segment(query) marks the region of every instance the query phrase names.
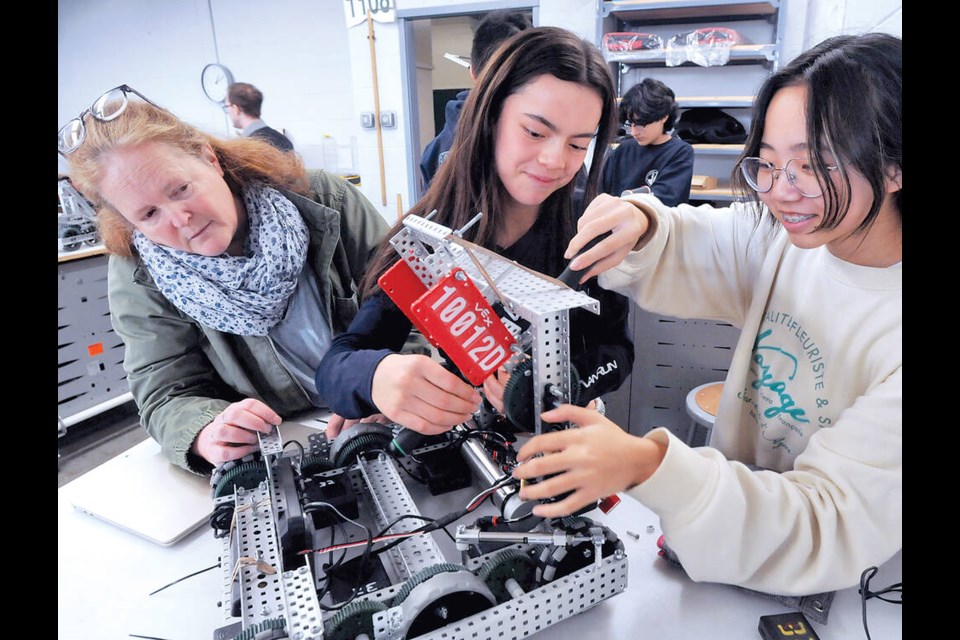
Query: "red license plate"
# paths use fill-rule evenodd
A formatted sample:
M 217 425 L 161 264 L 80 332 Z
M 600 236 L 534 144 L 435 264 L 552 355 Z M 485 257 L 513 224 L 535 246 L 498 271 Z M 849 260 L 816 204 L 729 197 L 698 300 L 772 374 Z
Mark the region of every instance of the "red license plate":
M 457 268 L 420 297 L 411 307 L 411 311 L 429 335 L 431 342 L 442 349 L 470 382 L 476 387 L 511 356 L 510 346 L 515 342 L 513 335 L 508 331 L 479 290 L 462 269 Z

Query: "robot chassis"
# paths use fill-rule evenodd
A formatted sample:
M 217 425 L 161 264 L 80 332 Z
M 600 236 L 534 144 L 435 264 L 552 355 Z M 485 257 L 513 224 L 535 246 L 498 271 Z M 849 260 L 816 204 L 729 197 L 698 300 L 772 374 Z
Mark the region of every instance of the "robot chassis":
M 73 251 L 79 249 L 82 245 L 95 246 L 101 241 L 96 224 L 96 218 L 93 208 L 89 203 L 76 189 L 67 177 L 60 177 L 58 181 L 58 240 L 62 251 Z
M 584 516 L 545 521 L 532 515 L 533 503 L 521 501 L 510 474 L 516 463 L 510 443 L 504 452 L 503 438 L 480 437 L 492 417 L 481 409 L 472 422 L 403 450 L 400 425 L 359 424 L 329 442 L 320 432 L 292 451 L 276 431 L 261 438 L 260 454 L 220 466 L 211 477 L 215 508 L 210 522 L 222 544 L 224 626 L 214 631 L 214 640 L 323 639 L 513 640 L 523 638 L 586 610 L 627 588 L 627 560 L 621 540 L 609 529 Z M 444 285 L 471 283 L 491 305 L 513 339 L 507 360 L 468 362 L 475 382 L 502 365 L 513 372 L 524 359 L 530 365 L 524 374 L 532 377 L 535 433 L 567 426 L 540 424 L 544 405 L 570 401 L 572 381 L 569 368 L 568 310 L 579 306 L 598 314 L 599 303 L 585 294 L 462 239 L 463 232 L 480 219 L 479 215 L 457 232 L 418 216 L 408 216 L 391 242 L 420 284 L 407 279 L 407 283 L 435 293 Z M 458 443 L 468 482 L 484 488 L 465 508 L 434 520 L 423 517 L 406 483 L 412 461 L 455 458 L 450 442 Z M 455 544 L 462 558 L 449 561 L 433 535 L 464 517 L 490 498 L 500 515 L 456 525 Z M 469 333 L 447 307 L 429 318 L 407 314 L 436 346 L 437 319 Z M 436 495 L 445 491 L 449 478 L 429 488 Z M 367 519 L 366 534 L 360 535 L 357 520 Z M 343 587 L 342 568 L 354 584 Z M 388 541 L 384 548 L 372 553 L 372 544 Z M 313 548 L 323 540 L 329 540 L 326 550 Z M 374 553 L 382 564 L 369 568 Z M 336 545 L 337 531 L 347 540 Z

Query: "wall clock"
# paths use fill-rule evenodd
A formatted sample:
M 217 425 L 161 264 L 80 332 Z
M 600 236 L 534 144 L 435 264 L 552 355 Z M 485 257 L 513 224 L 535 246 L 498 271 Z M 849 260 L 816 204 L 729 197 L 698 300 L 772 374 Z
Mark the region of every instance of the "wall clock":
M 225 102 L 228 92 L 228 86 L 234 82 L 232 74 L 228 68 L 220 64 L 213 63 L 205 66 L 202 71 L 201 80 L 203 91 L 210 100 L 219 103 Z

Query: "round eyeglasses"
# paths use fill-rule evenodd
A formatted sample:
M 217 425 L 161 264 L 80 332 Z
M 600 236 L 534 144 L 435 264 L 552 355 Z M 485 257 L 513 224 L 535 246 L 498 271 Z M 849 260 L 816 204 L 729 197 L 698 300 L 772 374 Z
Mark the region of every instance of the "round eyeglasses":
M 98 120 L 106 122 L 114 119 L 123 113 L 129 101 L 127 94 L 131 92 L 155 107 L 160 107 L 132 88 L 124 84 L 107 91 L 96 100 L 91 107 L 82 112 L 79 116 L 71 120 L 58 131 L 58 152 L 64 156 L 76 150 L 82 143 L 85 137 L 86 130 L 83 119 L 89 114 Z
M 767 193 L 772 189 L 778 173 L 783 173 L 792 187 L 804 197 L 813 198 L 821 196 L 823 192 L 822 184 L 812 165 L 808 159 L 798 158 L 790 159 L 782 168 L 778 168 L 772 163 L 757 157 L 747 157 L 740 162 L 740 169 L 742 174 L 749 186 L 759 193 Z M 826 170 L 833 171 L 838 170 L 838 165 L 829 165 Z

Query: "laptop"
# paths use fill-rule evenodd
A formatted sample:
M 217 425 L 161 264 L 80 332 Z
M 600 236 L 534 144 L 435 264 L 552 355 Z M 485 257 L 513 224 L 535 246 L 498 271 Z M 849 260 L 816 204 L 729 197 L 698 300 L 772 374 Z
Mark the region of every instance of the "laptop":
M 152 439 L 147 439 L 74 480 L 64 487 L 74 508 L 162 546 L 172 545 L 194 530 L 207 523 L 214 504 L 209 476 L 198 476 L 173 465 L 162 454 L 159 444 Z M 294 438 L 304 443 L 309 434 L 325 428 L 325 414 L 315 415 L 280 424 L 280 434 L 284 442 Z

